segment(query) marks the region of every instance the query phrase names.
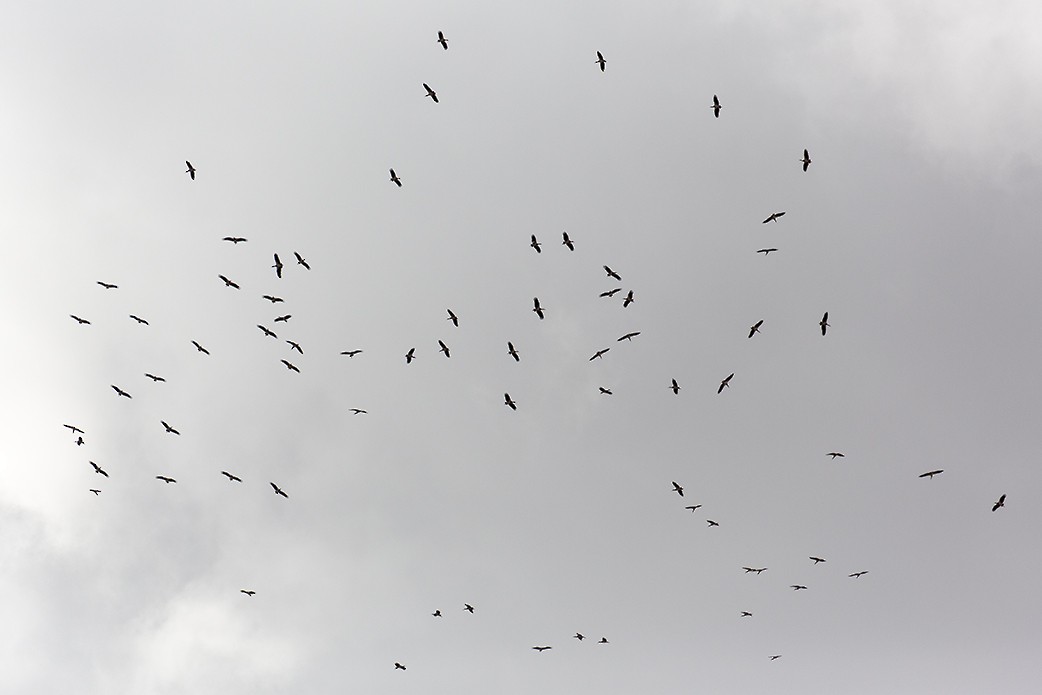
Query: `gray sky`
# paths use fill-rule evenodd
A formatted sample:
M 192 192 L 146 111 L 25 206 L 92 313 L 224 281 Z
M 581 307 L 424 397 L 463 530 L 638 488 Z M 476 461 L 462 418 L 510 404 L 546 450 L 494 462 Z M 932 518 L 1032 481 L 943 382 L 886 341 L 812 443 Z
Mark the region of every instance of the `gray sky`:
M 631 692 L 918 693 L 1037 692 L 1042 474 L 1036 464 L 1041 380 L 1037 214 L 1042 150 L 1040 8 L 1029 2 L 793 2 L 523 3 L 177 3 L 160 9 L 127 3 L 16 3 L 0 29 L 4 148 L 2 222 L 8 262 L 0 280 L 8 314 L 0 466 L 0 670 L 11 693 L 627 693 Z M 273 252 L 287 264 L 281 280 L 271 267 Z M 85 429 L 82 447 L 63 423 Z

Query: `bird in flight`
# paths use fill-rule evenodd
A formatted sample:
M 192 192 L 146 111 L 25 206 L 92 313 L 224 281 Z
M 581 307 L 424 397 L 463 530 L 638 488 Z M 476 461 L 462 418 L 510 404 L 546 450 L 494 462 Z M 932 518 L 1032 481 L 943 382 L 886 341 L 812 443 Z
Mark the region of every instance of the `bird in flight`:
M 360 349 L 353 350 L 343 351 L 339 354 L 344 355 L 351 357 L 361 353 L 363 351 Z
M 398 662 L 394 662 L 394 666 L 396 670 L 399 669 L 404 671 L 406 668 L 405 666 Z
M 415 348 L 413 347 L 406 353 L 405 357 L 407 364 L 410 364 L 413 359 L 415 359 Z
M 606 395 L 613 395 L 613 392 L 609 389 L 602 387 L 598 387 L 601 394 Z
M 155 382 L 164 382 L 167 380 L 160 376 L 154 375 L 150 373 L 143 374 L 148 378 L 149 378 Z
M 444 353 L 447 359 L 451 357 L 449 349 L 444 343 L 444 342 L 439 339 L 438 342 L 440 347 L 439 351 Z
M 762 221 L 765 224 L 772 221 L 777 221 L 780 217 L 785 215 L 787 213 L 783 211 L 779 212 L 775 212 L 770 214 L 768 218 Z
M 109 477 L 108 473 L 95 463 L 92 461 L 88 461 L 93 468 L 96 474 L 99 474 L 105 477 Z
M 440 609 L 436 609 L 432 614 L 433 617 L 442 617 L 442 613 L 441 613 Z
M 567 232 L 563 232 L 563 240 L 562 244 L 566 246 L 570 251 L 574 251 L 574 245 L 569 236 Z
M 435 103 L 439 103 L 439 101 L 436 93 L 430 86 L 423 82 L 423 86 L 427 92 L 426 97 L 430 97 Z
M 710 528 L 713 527 L 718 527 L 719 523 L 712 520 L 706 519 L 707 523 Z
M 114 385 L 110 387 L 114 389 L 118 396 L 125 397 L 131 400 L 132 396 L 131 395 L 118 387 Z
M 180 435 L 180 432 L 174 428 L 164 421 L 161 420 L 161 423 L 167 433 L 171 433 L 176 435 Z
M 355 415 L 364 414 L 368 414 L 368 411 L 363 409 L 355 408 L 350 408 L 349 410 Z
M 166 476 L 158 475 L 157 474 L 156 479 L 162 480 L 165 483 L 169 484 L 170 483 L 176 483 L 176 480 Z
M 97 489 L 89 489 L 89 491 L 93 493 L 97 496 L 101 494 L 100 493 L 101 491 Z
M 240 592 L 250 597 L 254 596 L 256 592 L 252 590 L 249 590 L 241 589 Z
M 438 36 L 437 43 L 441 44 L 444 50 L 448 50 L 448 43 L 442 31 L 438 30 Z
M 742 569 L 747 573 L 754 573 L 759 574 L 766 570 L 766 567 L 761 568 L 743 567 Z
M 776 248 L 764 248 L 759 250 L 758 249 L 757 253 L 763 253 L 765 256 L 772 252 L 778 251 L 778 249 Z
M 135 315 L 130 314 L 129 317 L 136 321 L 136 322 L 140 324 L 149 325 L 149 322 Z
M 842 453 L 840 452 L 830 452 L 826 455 L 832 458 L 831 459 L 835 460 L 837 458 L 841 458 L 846 456 Z
M 291 351 L 296 350 L 299 354 L 303 354 L 303 350 L 299 344 L 295 342 L 290 340 L 285 341 L 291 346 Z
M 675 393 L 673 394 L 678 395 L 681 388 L 678 383 L 675 379 L 671 379 L 671 385 L 668 387 Z
M 610 348 L 605 348 L 603 349 L 597 350 L 591 358 L 589 358 L 589 361 L 593 361 L 594 359 L 601 358 L 604 354 L 610 350 Z
M 617 342 L 620 342 L 624 340 L 631 340 L 635 337 L 640 335 L 642 333 L 639 331 L 635 332 L 630 332 L 624 335 L 617 339 Z
M 750 338 L 759 331 L 760 327 L 764 321 L 761 319 L 752 326 L 749 331 L 748 338 Z
M 580 641 L 584 640 L 585 636 L 580 633 L 577 632 L 574 636 L 574 638 Z
M 997 510 L 1005 505 L 1006 494 L 1002 494 L 994 504 L 993 503 L 992 510 L 993 512 Z
M 600 293 L 599 297 L 612 297 L 623 289 L 621 287 Z
M 300 373 L 300 370 L 295 365 L 284 359 L 279 360 L 286 366 L 288 370 L 295 372 Z
M 812 162 L 811 158 L 809 157 L 809 153 L 806 147 L 803 151 L 803 157 L 800 161 L 802 162 L 803 166 L 803 171 L 805 172 L 808 170 L 809 166 Z
M 293 317 L 292 316 L 291 314 L 287 314 L 275 318 L 273 321 L 276 322 L 288 322 L 288 320 Z
M 258 324 L 257 323 L 257 327 L 268 337 L 277 338 L 277 336 L 274 332 L 262 325 Z
M 672 481 L 673 490 L 678 493 L 679 496 L 683 497 L 684 495 L 683 487 L 676 482 Z
M 288 499 L 288 495 L 278 486 L 273 482 L 269 482 L 274 491 L 274 493 Z
M 606 637 L 602 637 L 599 641 L 598 644 L 607 644 L 609 643 Z
M 275 262 L 272 267 L 276 269 L 276 273 L 278 278 L 282 277 L 283 264 L 280 259 L 276 252 L 273 256 Z
M 219 278 L 225 283 L 226 287 L 231 287 L 236 289 L 240 289 L 240 286 L 236 283 L 232 281 L 224 275 L 219 275 Z
M 600 51 L 596 51 L 597 59 L 594 63 L 599 65 L 601 72 L 605 71 L 606 60 Z
M 516 404 L 510 397 L 509 393 L 504 393 L 505 401 L 505 405 L 509 407 L 516 412 L 517 408 Z
M 938 469 L 934 470 L 920 474 L 918 477 L 923 478 L 928 478 L 932 479 L 934 476 L 942 473 L 944 469 Z
M 311 268 L 307 262 L 298 252 L 294 251 L 294 255 L 297 261 L 298 265 L 305 267 L 305 269 L 310 270 Z
M 853 578 L 859 578 L 864 575 L 868 573 L 868 571 L 859 571 L 848 575 L 848 577 Z
M 459 323 L 458 318 L 451 309 L 447 309 L 448 315 L 447 319 L 453 323 L 454 327 L 458 327 Z
M 540 305 L 539 299 L 537 297 L 533 299 L 534 306 L 533 310 L 541 320 L 544 319 L 544 311 Z
M 512 343 L 508 341 L 508 354 L 513 357 L 516 362 L 520 362 L 519 354 L 514 347 Z
M 102 281 L 97 281 L 97 284 L 108 290 L 109 289 L 113 289 L 118 288 L 118 286 L 114 284 L 107 283 Z
M 826 311 L 823 316 L 819 324 L 821 330 L 822 336 L 825 336 L 827 329 L 830 325 L 828 322 L 828 312 Z
M 74 434 L 83 434 L 86 432 L 81 429 L 73 425 L 63 424 L 63 427 L 70 429 Z
M 530 246 L 535 249 L 537 253 L 541 253 L 541 246 L 537 239 L 537 237 L 533 234 L 531 238 Z
M 239 243 L 249 241 L 245 238 L 241 237 L 235 237 L 229 236 L 222 239 L 222 240 L 230 242 L 236 245 Z
M 729 386 L 729 382 L 733 377 L 735 373 L 732 373 L 722 380 L 718 389 L 717 393 L 720 394 L 724 388 Z
M 624 309 L 634 302 L 634 296 L 633 290 L 629 290 L 623 302 Z
M 813 556 L 809 556 L 809 558 L 813 561 L 815 565 L 817 564 L 826 562 L 826 560 L 822 558 Z
M 804 585 L 791 585 L 791 587 L 794 591 L 805 590 L 808 588 Z
M 779 655 L 773 655 L 769 656 L 769 660 L 773 661 L 778 659 L 781 658 L 782 655 L 778 654 Z
M 621 276 L 620 276 L 608 266 L 604 265 L 603 267 L 606 272 L 608 277 L 612 278 L 618 281 L 622 280 Z
M 553 648 L 550 646 L 533 646 L 532 649 L 537 651 L 540 652 L 551 649 Z
M 188 168 L 185 173 L 189 173 L 191 180 L 195 180 L 196 169 L 191 163 L 191 162 L 186 160 L 186 164 Z
M 230 482 L 242 482 L 242 479 L 237 476 L 226 471 L 221 471 L 221 474 L 227 477 Z
M 210 355 L 209 351 L 197 342 L 193 340 L 192 339 L 192 344 L 196 347 L 197 351 L 201 352 L 205 354 Z
M 752 617 L 753 613 L 746 611 L 741 611 L 740 617 Z
M 402 183 L 400 178 L 395 172 L 393 168 L 389 169 L 390 175 L 390 181 L 396 184 L 400 188 L 402 187 Z
M 85 442 L 82 436 L 78 436 L 75 442 L 77 446 L 82 446 Z
M 702 507 L 704 505 L 698 504 L 697 505 L 693 505 L 685 506 L 685 509 L 691 510 L 693 512 Z
M 70 317 L 74 319 L 79 325 L 90 325 L 91 323 L 90 321 L 79 317 L 75 315 L 70 314 Z
M 722 107 L 716 94 L 713 97 L 713 103 L 710 107 L 714 112 L 714 117 L 718 118 Z
M 284 302 L 284 299 L 282 298 L 270 295 L 262 295 L 262 299 L 263 298 L 269 301 L 274 304 L 280 302 Z
M 474 608 L 474 607 L 469 604 L 465 603 L 464 606 L 464 610 L 473 614 L 475 609 Z

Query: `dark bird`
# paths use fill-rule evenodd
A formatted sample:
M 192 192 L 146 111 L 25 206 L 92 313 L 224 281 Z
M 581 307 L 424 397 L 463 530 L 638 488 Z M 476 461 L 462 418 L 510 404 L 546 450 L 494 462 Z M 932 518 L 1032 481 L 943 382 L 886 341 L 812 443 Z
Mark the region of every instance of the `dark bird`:
M 402 186 L 402 182 L 399 176 L 395 172 L 393 168 L 389 169 L 390 175 L 390 181 L 397 185 L 400 189 Z
M 777 248 L 764 248 L 759 250 L 758 249 L 757 253 L 763 253 L 765 256 L 772 252 L 774 252 L 778 250 Z
M 291 314 L 287 314 L 280 316 L 276 317 L 273 321 L 276 322 L 288 322 L 292 316 Z
M 826 562 L 826 560 L 822 558 L 813 556 L 809 556 L 809 558 L 813 561 L 815 565 L 817 564 Z
M 633 290 L 629 290 L 623 302 L 624 309 L 634 302 L 634 295 Z
M 128 393 L 118 387 L 114 385 L 110 385 L 114 389 L 118 396 L 125 397 L 129 399 L 133 397 Z
M 718 527 L 719 523 L 712 520 L 706 519 L 707 523 L 710 528 L 713 527 Z
M 278 339 L 277 336 L 274 332 L 262 325 L 258 324 L 257 326 L 266 336 Z
M 766 567 L 762 568 L 743 567 L 742 569 L 747 573 L 754 573 L 759 574 L 766 570 Z
M 594 63 L 599 65 L 601 71 L 604 72 L 605 70 L 606 60 L 600 51 L 596 51 L 597 59 Z
M 612 297 L 623 289 L 621 287 L 600 293 L 599 297 Z
M 610 350 L 610 348 L 598 349 L 590 359 L 589 357 L 589 361 L 593 361 L 594 359 L 601 358 L 604 354 Z
M 504 393 L 505 401 L 505 405 L 516 411 L 517 409 L 516 403 L 513 401 L 508 393 Z
M 772 221 L 777 221 L 782 215 L 783 217 L 786 213 L 783 211 L 779 212 L 775 212 L 770 214 L 768 218 L 762 221 L 765 224 Z
M 343 351 L 339 354 L 344 355 L 352 357 L 363 352 L 361 349 L 357 349 L 353 350 Z
M 714 112 L 714 117 L 718 118 L 722 107 L 718 99 L 717 95 L 713 95 L 713 103 L 710 108 L 712 108 Z
M 448 50 L 448 44 L 446 39 L 442 31 L 438 31 L 438 36 L 437 43 L 441 44 L 444 50 Z
M 825 336 L 827 329 L 830 325 L 828 322 L 828 312 L 826 311 L 823 316 L 819 324 L 821 330 L 822 336 Z
M 404 671 L 406 668 L 405 666 L 398 662 L 394 662 L 394 666 L 396 670 L 399 669 Z
M 423 86 L 427 92 L 426 97 L 431 97 L 435 104 L 439 102 L 436 92 L 425 83 L 423 83 Z
M 534 233 L 531 238 L 530 246 L 535 249 L 537 253 L 541 253 L 541 246 L 537 239 Z
M 288 495 L 278 486 L 274 482 L 270 482 L 270 484 L 273 489 L 274 493 L 288 499 Z
M 368 411 L 363 409 L 355 408 L 350 408 L 349 410 L 355 415 L 364 414 L 368 414 Z
M 297 261 L 297 264 L 306 268 L 304 269 L 310 270 L 311 268 L 307 262 L 298 252 L 294 251 L 294 255 Z
M 195 167 L 191 163 L 191 162 L 186 160 L 186 164 L 188 168 L 185 173 L 189 173 L 191 180 L 195 180 L 195 175 L 196 171 Z
M 846 456 L 843 453 L 839 452 L 830 452 L 826 455 L 830 457 L 833 461 L 837 458 L 841 458 Z
M 603 387 L 598 387 L 601 394 L 606 395 L 613 395 L 612 391 Z
M 918 477 L 923 478 L 928 478 L 932 479 L 934 476 L 942 473 L 944 469 L 936 469 L 938 470 L 933 470 L 919 475 Z
M 410 350 L 406 353 L 405 357 L 407 364 L 410 364 L 413 359 L 415 359 L 415 348 L 410 348 Z
M 100 493 L 101 491 L 97 489 L 89 489 L 89 491 L 93 493 L 97 496 L 101 494 Z
M 519 353 L 517 352 L 512 343 L 508 341 L 508 353 L 516 362 L 520 361 Z
M 262 299 L 263 298 L 269 301 L 274 304 L 280 302 L 284 302 L 284 299 L 282 298 L 270 295 L 262 295 Z
M 475 609 L 474 608 L 474 607 L 469 604 L 464 603 L 464 610 L 473 614 Z
M 671 379 L 671 384 L 669 387 L 675 395 L 678 395 L 681 388 L 678 383 L 675 379 Z
M 697 505 L 693 505 L 685 506 L 685 509 L 691 510 L 693 512 L 702 507 L 704 505 L 698 504 Z
M 149 378 L 155 382 L 164 382 L 167 380 L 160 376 L 154 375 L 150 373 L 143 374 L 148 378 Z
M 532 649 L 540 652 L 551 649 L 553 648 L 550 646 L 533 646 Z
M 672 484 L 674 491 L 676 491 L 682 498 L 684 495 L 683 487 L 676 482 L 672 480 Z
M 566 246 L 570 251 L 574 251 L 574 245 L 569 236 L 567 232 L 563 232 L 563 240 L 562 244 Z
M 88 461 L 93 468 L 96 474 L 99 474 L 105 477 L 109 477 L 108 473 L 95 463 L 92 461 Z
M 284 359 L 279 360 L 286 366 L 288 370 L 295 372 L 300 373 L 300 370 L 295 365 Z
M 167 433 L 171 433 L 176 435 L 180 435 L 180 432 L 172 427 L 166 422 L 161 420 L 161 423 Z
M 997 501 L 993 504 L 992 509 L 993 512 L 997 510 L 1005 505 L 1006 494 L 1002 494 Z
M 237 476 L 226 471 L 221 471 L 221 474 L 227 477 L 230 482 L 242 482 L 242 479 Z
M 156 479 L 162 480 L 165 483 L 169 484 L 170 483 L 176 483 L 176 480 L 172 478 L 160 475 L 156 475 Z
M 149 325 L 149 322 L 135 315 L 130 314 L 129 317 L 136 321 L 136 322 L 140 324 Z
M 735 373 L 732 373 L 722 380 L 718 389 L 717 393 L 720 394 L 724 388 L 729 386 L 729 382 L 733 377 Z
M 455 327 L 459 327 L 459 322 L 458 318 L 451 309 L 447 309 L 448 315 L 447 320 L 451 321 Z
M 809 157 L 809 153 L 807 149 L 804 149 L 803 153 L 803 157 L 800 161 L 802 162 L 803 166 L 803 171 L 805 172 L 808 170 L 809 166 L 812 162 L 811 158 Z
M 205 354 L 210 355 L 209 351 L 202 346 L 196 341 L 192 340 L 192 344 L 196 347 L 197 351 L 201 352 Z
M 540 305 L 539 299 L 537 297 L 533 299 L 534 306 L 533 310 L 541 320 L 544 319 L 544 311 Z
M 236 289 L 240 289 L 240 286 L 236 283 L 232 281 L 224 275 L 219 275 L 219 278 L 224 282 L 227 287 L 231 287 Z
M 598 644 L 607 644 L 609 643 L 606 637 L 602 637 L 599 641 Z
M 249 590 L 241 589 L 240 592 L 250 597 L 254 596 L 256 592 L 252 590 Z
M 639 331 L 635 332 L 631 332 L 624 335 L 618 338 L 616 342 L 620 342 L 624 340 L 630 340 L 635 337 L 640 335 L 642 333 Z
M 584 640 L 585 636 L 580 633 L 577 632 L 574 636 L 574 638 L 580 641 Z
M 808 588 L 804 585 L 791 585 L 791 588 L 796 591 L 802 590 L 806 590 Z
M 79 325 L 90 325 L 91 323 L 90 321 L 79 317 L 75 315 L 70 315 L 70 317 L 74 319 Z
M 451 357 L 449 349 L 442 340 L 438 340 L 439 346 L 440 346 L 439 351 L 445 354 L 446 357 L 449 358 Z
M 752 617 L 753 613 L 746 611 L 741 611 L 740 617 Z
M 70 429 L 74 434 L 83 434 L 86 432 L 81 429 L 73 425 L 63 424 L 63 427 Z
M 868 573 L 868 571 L 859 571 L 848 575 L 848 577 L 853 578 L 859 578 L 864 575 Z
M 299 344 L 295 342 L 290 340 L 285 341 L 291 346 L 291 351 L 296 350 L 299 354 L 303 354 L 303 350 Z
M 604 265 L 603 267 L 606 272 L 608 277 L 612 278 L 618 281 L 622 280 L 621 276 L 620 276 L 608 266 Z
M 769 656 L 769 660 L 773 661 L 774 660 L 780 659 L 782 655 L 778 654 L 780 655 L 773 655 Z
M 435 617 L 442 617 L 442 613 L 441 613 L 440 609 L 438 609 L 432 613 L 432 616 Z
M 272 267 L 276 269 L 277 278 L 281 278 L 282 276 L 283 265 L 276 252 L 273 256 L 275 262 Z
M 749 331 L 748 338 L 750 338 L 759 331 L 760 327 L 764 321 L 761 319 L 752 326 Z
M 249 241 L 245 238 L 241 237 L 235 237 L 229 236 L 222 239 L 222 240 L 230 242 L 236 245 L 239 243 Z
M 76 444 L 77 446 L 81 446 L 85 443 L 82 437 L 82 436 L 78 437 L 77 436 Z
M 118 286 L 114 284 L 107 283 L 102 281 L 97 281 L 97 284 L 108 290 L 109 289 L 113 289 L 118 288 Z

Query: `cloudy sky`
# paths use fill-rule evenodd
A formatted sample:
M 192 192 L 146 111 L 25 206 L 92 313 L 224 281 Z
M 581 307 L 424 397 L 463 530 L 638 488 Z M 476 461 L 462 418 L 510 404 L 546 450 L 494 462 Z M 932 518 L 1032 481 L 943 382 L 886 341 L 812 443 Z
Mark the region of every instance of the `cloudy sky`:
M 26 694 L 305 693 L 923 693 L 1038 692 L 1042 472 L 1038 468 L 1042 330 L 1037 191 L 1042 190 L 1042 46 L 1036 38 L 1042 10 L 1031 2 L 459 2 L 14 3 L 0 28 L 3 153 L 0 215 L 7 262 L 0 278 L 7 318 L 0 472 L 0 689 Z

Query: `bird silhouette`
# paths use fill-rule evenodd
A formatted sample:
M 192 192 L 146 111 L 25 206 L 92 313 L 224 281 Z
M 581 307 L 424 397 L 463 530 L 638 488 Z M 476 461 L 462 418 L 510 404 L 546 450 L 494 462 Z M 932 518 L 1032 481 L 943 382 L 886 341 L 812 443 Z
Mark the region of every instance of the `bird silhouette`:
M 274 493 L 288 499 L 288 495 L 277 485 L 273 481 L 268 484 L 270 484 L 273 489 Z
M 278 278 L 282 277 L 283 264 L 280 259 L 276 252 L 273 256 L 275 263 L 271 266 L 276 270 L 276 274 Z
M 92 461 L 88 461 L 93 468 L 96 474 L 99 474 L 105 477 L 109 477 L 108 473 L 95 463 Z
M 606 60 L 600 51 L 596 51 L 597 59 L 594 64 L 598 64 L 602 73 L 605 71 Z
M 219 275 L 219 278 L 224 282 L 226 287 L 231 287 L 236 289 L 240 289 L 240 286 L 236 283 L 232 281 L 224 275 Z
M 459 326 L 459 321 L 457 316 L 451 309 L 447 309 L 448 315 L 447 320 L 452 322 L 455 328 Z
M 310 270 L 311 268 L 306 259 L 301 256 L 302 255 L 295 251 L 293 252 L 297 262 L 297 264 L 303 266 L 306 270 Z
M 132 396 L 129 393 L 114 385 L 110 387 L 114 389 L 118 396 L 125 397 L 132 400 Z
M 837 458 L 841 458 L 846 456 L 843 453 L 839 452 L 828 452 L 827 456 L 831 457 L 832 460 L 835 460 Z
M 611 290 L 600 293 L 599 297 L 612 297 L 623 289 L 620 287 L 619 288 L 615 288 Z
M 272 322 L 288 322 L 292 317 L 291 313 L 290 314 L 282 315 L 275 318 Z
M 589 361 L 593 361 L 593 360 L 598 358 L 602 358 L 604 354 L 610 350 L 610 348 L 598 349 L 590 359 L 589 357 Z
M 448 50 L 448 43 L 442 31 L 438 30 L 438 36 L 437 43 L 441 44 L 444 50 Z
M 722 107 L 716 94 L 713 97 L 713 103 L 710 107 L 714 112 L 714 117 L 718 118 Z
M 67 428 L 71 430 L 73 434 L 84 434 L 86 432 L 76 426 L 67 424 L 63 424 L 63 427 Z
M 249 241 L 245 238 L 241 237 L 235 237 L 229 236 L 224 238 L 221 240 L 227 241 L 233 243 L 233 245 L 237 245 L 239 243 Z
M 368 414 L 368 411 L 363 409 L 355 408 L 351 408 L 349 409 L 354 415 L 367 414 Z
M 156 479 L 162 480 L 166 484 L 178 482 L 174 479 L 166 476 L 158 475 L 157 474 Z
M 800 161 L 802 162 L 803 168 L 804 173 L 808 170 L 809 166 L 812 162 L 811 158 L 809 157 L 809 153 L 806 147 L 803 151 L 803 157 Z
M 393 168 L 389 169 L 390 175 L 390 181 L 396 184 L 400 188 L 402 187 L 402 183 L 400 178 L 395 172 Z
M 534 307 L 532 310 L 536 313 L 540 320 L 545 318 L 543 309 L 540 304 L 538 297 L 533 298 Z
M 707 523 L 710 528 L 719 526 L 719 523 L 713 520 L 707 519 L 706 520 Z
M 263 298 L 269 301 L 274 304 L 280 302 L 284 302 L 284 299 L 276 296 L 268 295 L 262 295 L 262 299 Z
M 639 331 L 635 332 L 631 332 L 624 335 L 618 338 L 616 342 L 620 342 L 624 340 L 631 340 L 635 337 L 640 335 L 642 333 Z
M 759 250 L 758 249 L 757 253 L 763 253 L 765 256 L 772 252 L 778 251 L 778 249 L 776 248 L 764 248 Z
M 585 636 L 580 633 L 577 632 L 574 636 L 574 638 L 580 641 L 584 640 Z
M 512 343 L 508 341 L 508 353 L 516 362 L 520 361 L 519 353 L 517 352 Z
M 93 493 L 97 496 L 99 496 L 101 491 L 102 490 L 96 489 L 89 489 L 89 491 Z
M 535 249 L 537 253 L 541 253 L 541 246 L 537 239 L 537 237 L 533 234 L 531 238 L 530 246 Z
M 684 491 L 682 486 L 676 482 L 672 481 L 673 490 L 678 493 L 679 496 L 684 497 Z
M 607 644 L 609 643 L 606 637 L 602 637 L 599 641 L 598 644 Z
M 291 351 L 296 351 L 302 355 L 303 351 L 300 345 L 296 342 L 289 340 L 284 341 L 291 346 Z
M 763 320 L 761 319 L 752 326 L 749 331 L 748 338 L 750 338 L 759 331 L 760 327 L 763 323 Z
M 413 347 L 406 353 L 405 358 L 408 365 L 415 359 L 415 348 Z
M 704 505 L 698 504 L 694 505 L 685 506 L 685 509 L 689 510 L 693 512 L 702 507 Z
M 174 428 L 164 421 L 161 420 L 161 423 L 167 433 L 171 433 L 176 435 L 180 435 L 180 432 Z
M 505 401 L 505 405 L 516 411 L 517 409 L 516 403 L 510 397 L 509 392 L 504 394 Z
M 425 96 L 431 98 L 435 103 L 439 103 L 439 101 L 436 93 L 430 86 L 423 82 L 423 86 L 427 92 Z
M 167 380 L 160 376 L 154 375 L 150 373 L 143 374 L 154 382 L 164 382 Z
M 339 354 L 344 355 L 352 357 L 363 352 L 361 349 L 357 349 L 353 350 L 343 351 Z
M 734 373 L 732 373 L 722 380 L 718 388 L 717 394 L 721 393 L 725 387 L 728 387 L 730 382 L 734 375 Z
M 463 610 L 464 610 L 473 614 L 475 609 L 472 605 L 465 603 L 464 606 Z
M 438 342 L 440 347 L 438 351 L 443 352 L 447 359 L 451 357 L 449 348 L 445 344 L 444 342 L 439 339 Z
M 808 588 L 804 585 L 790 585 L 793 590 L 796 591 L 802 590 L 806 590 Z
M 998 510 L 1000 508 L 1005 506 L 1006 494 L 1002 494 L 998 499 L 993 505 L 991 509 L 993 512 Z
M 240 592 L 250 597 L 255 596 L 256 592 L 252 590 L 249 590 L 241 589 Z
M 574 251 L 574 245 L 567 232 L 563 232 L 563 240 L 562 244 L 566 246 L 570 251 Z
M 747 573 L 752 573 L 759 574 L 766 570 L 766 567 L 760 568 L 746 567 L 741 568 Z
M 90 321 L 82 318 L 75 315 L 70 314 L 70 317 L 74 319 L 79 325 L 90 325 L 91 323 Z
M 400 663 L 398 662 L 394 662 L 394 666 L 396 670 L 401 670 L 405 671 L 406 667 Z
M 773 655 L 769 656 L 769 660 L 773 661 L 778 659 L 781 658 L 782 655 L 778 654 L 779 655 Z
M 859 578 L 864 575 L 868 573 L 868 571 L 860 571 L 849 574 L 848 577 L 853 578 Z
M 918 477 L 923 478 L 928 478 L 932 479 L 934 476 L 942 473 L 944 469 L 937 469 L 920 474 Z
M 242 479 L 237 476 L 226 471 L 221 471 L 221 474 L 227 477 L 230 482 L 242 482 Z
M 612 278 L 618 281 L 622 280 L 621 276 L 620 276 L 608 266 L 604 264 L 603 268 L 606 272 L 608 277 Z
M 787 213 L 783 211 L 779 212 L 775 212 L 770 214 L 763 222 L 765 224 L 772 221 L 777 221 L 780 217 L 785 215 Z
M 135 315 L 132 314 L 128 316 L 136 321 L 139 324 L 149 325 L 148 321 L 139 317 Z
M 740 617 L 752 617 L 753 613 L 746 611 L 741 611 Z
M 107 283 L 102 281 L 97 281 L 97 284 L 101 286 L 107 290 L 111 289 L 115 289 L 119 287 L 118 286 L 114 284 Z
M 825 336 L 827 329 L 830 325 L 828 322 L 828 312 L 826 311 L 823 316 L 819 323 L 821 331 L 822 336 Z
M 295 372 L 300 373 L 300 369 L 293 364 L 288 361 L 284 359 L 279 360 L 286 366 L 288 370 Z
M 634 294 L 633 290 L 629 290 L 623 302 L 624 309 L 634 302 Z
M 811 559 L 815 565 L 817 564 L 826 562 L 826 560 L 822 558 L 813 556 L 809 556 L 809 559 Z
M 195 180 L 196 169 L 191 163 L 191 162 L 186 160 L 186 164 L 188 168 L 185 173 L 189 173 L 191 180 Z
M 612 391 L 603 387 L 597 387 L 599 388 L 599 392 L 604 395 L 613 395 Z
M 671 384 L 669 387 L 675 395 L 678 395 L 681 388 L 676 380 L 677 379 L 671 379 Z
M 192 344 L 196 347 L 197 351 L 205 354 L 210 356 L 210 352 L 196 341 L 192 340 Z
M 435 617 L 442 617 L 442 613 L 441 613 L 440 609 L 438 609 L 432 613 L 432 616 Z

